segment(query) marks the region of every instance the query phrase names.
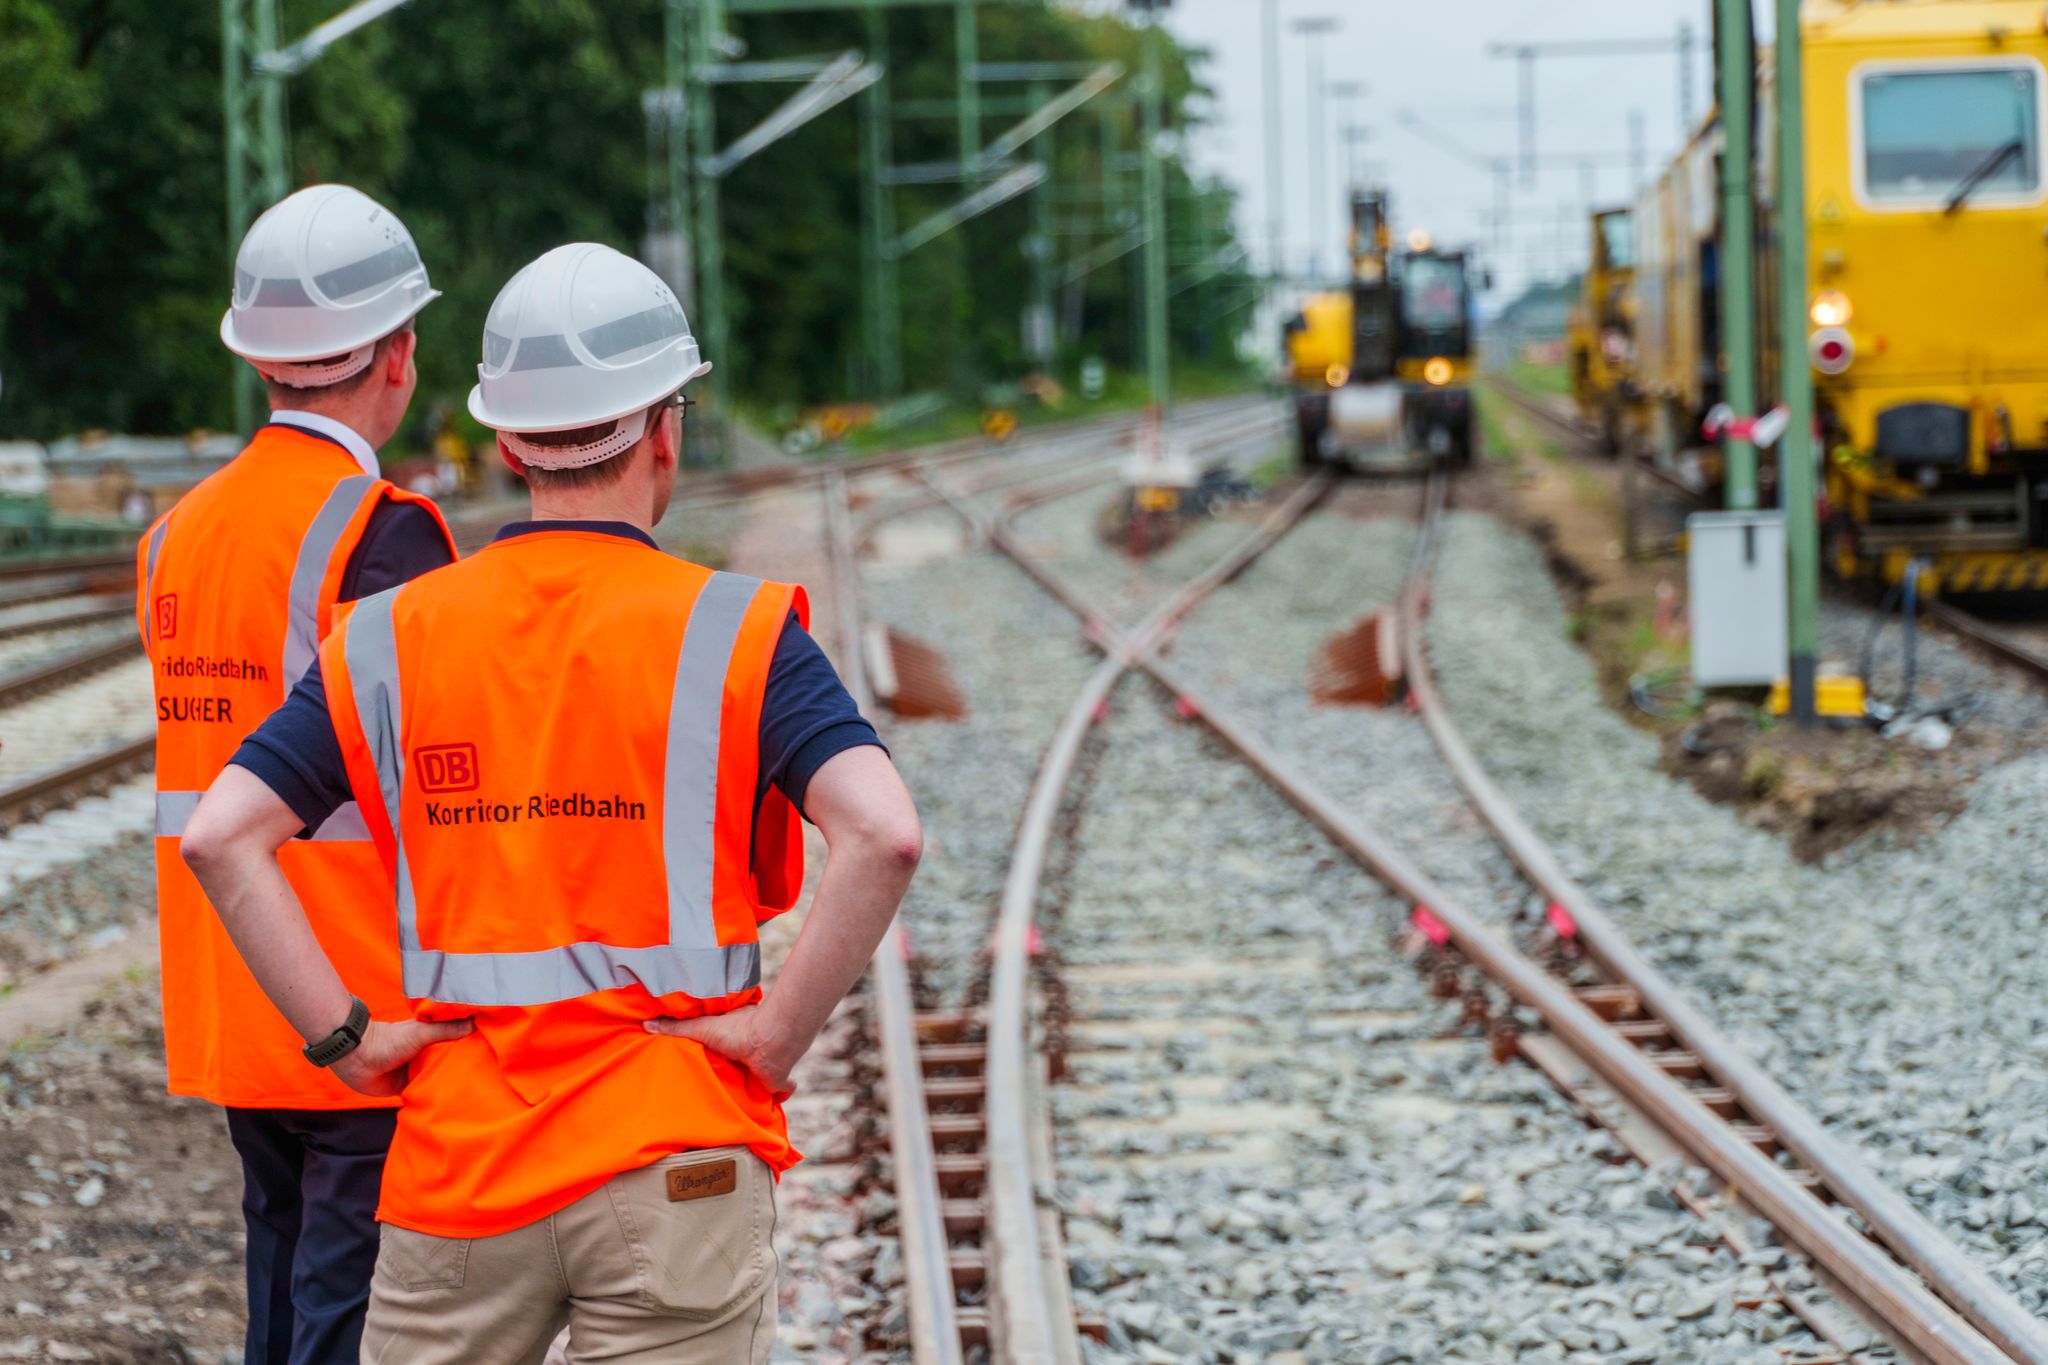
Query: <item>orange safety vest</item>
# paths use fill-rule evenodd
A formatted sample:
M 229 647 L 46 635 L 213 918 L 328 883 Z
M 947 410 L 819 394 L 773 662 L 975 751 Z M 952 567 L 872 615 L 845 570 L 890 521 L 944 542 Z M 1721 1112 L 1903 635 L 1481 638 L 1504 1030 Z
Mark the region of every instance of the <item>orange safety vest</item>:
M 138 622 L 152 666 L 157 716 L 156 856 L 169 1091 L 235 1107 L 310 1109 L 388 1108 L 393 1101 L 360 1095 L 302 1058 L 302 1040 L 262 993 L 180 854 L 179 840 L 199 798 L 247 736 L 276 709 L 311 663 L 331 618 L 346 567 L 377 505 L 385 499 L 418 502 L 442 520 L 433 504 L 362 471 L 348 452 L 327 439 L 282 424 L 263 427 L 238 457 L 198 485 L 157 521 L 138 548 Z M 280 862 L 330 956 L 379 1019 L 404 1018 L 407 1007 L 399 986 L 387 879 L 354 805 L 280 851 Z
M 392 879 L 405 992 L 421 1020 L 475 1018 L 475 1033 L 431 1048 L 412 1067 L 383 1185 L 379 1219 L 445 1238 L 487 1236 L 525 1226 L 571 1203 L 612 1177 L 679 1151 L 744 1143 L 779 1173 L 797 1161 L 779 1105 L 749 1073 L 695 1043 L 644 1032 L 647 1018 L 721 1013 L 760 999 L 758 924 L 794 904 L 804 874 L 800 817 L 772 787 L 756 805 L 760 716 L 771 659 L 789 614 L 808 619 L 802 589 L 704 569 L 617 535 L 564 529 L 507 537 L 450 568 L 348 606 L 321 649 L 328 704 L 356 798 Z

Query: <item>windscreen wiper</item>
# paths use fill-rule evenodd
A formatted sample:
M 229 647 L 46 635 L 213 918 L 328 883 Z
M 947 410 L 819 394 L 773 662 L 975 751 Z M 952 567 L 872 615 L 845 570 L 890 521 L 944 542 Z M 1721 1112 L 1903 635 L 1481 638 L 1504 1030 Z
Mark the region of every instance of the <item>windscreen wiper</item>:
M 1948 199 L 1944 211 L 1946 217 L 1957 213 L 1974 190 L 1998 171 L 2008 162 L 2025 151 L 2024 140 L 2016 136 L 1996 149 L 1965 177 Z

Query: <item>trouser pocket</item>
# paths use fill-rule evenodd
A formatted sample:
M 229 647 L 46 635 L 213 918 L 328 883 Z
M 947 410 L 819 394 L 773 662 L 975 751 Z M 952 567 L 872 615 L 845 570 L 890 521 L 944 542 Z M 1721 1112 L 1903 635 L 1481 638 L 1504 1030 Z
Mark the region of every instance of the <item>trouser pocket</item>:
M 386 1223 L 382 1225 L 376 1274 L 410 1292 L 459 1289 L 464 1285 L 470 1241 L 433 1236 Z
M 650 1310 L 697 1322 L 714 1322 L 758 1298 L 774 1277 L 774 1180 L 766 1165 L 743 1145 L 682 1153 L 614 1178 L 606 1187 L 622 1233 L 633 1255 L 640 1303 Z

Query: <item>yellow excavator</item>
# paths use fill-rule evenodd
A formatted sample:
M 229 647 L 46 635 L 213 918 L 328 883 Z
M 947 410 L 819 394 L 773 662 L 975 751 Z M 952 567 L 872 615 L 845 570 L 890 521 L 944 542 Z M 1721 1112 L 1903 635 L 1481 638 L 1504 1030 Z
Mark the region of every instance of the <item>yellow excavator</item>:
M 1362 471 L 1406 473 L 1436 461 L 1468 462 L 1474 449 L 1471 386 L 1473 365 L 1472 272 L 1465 252 L 1435 248 L 1424 233 L 1411 233 L 1404 251 L 1394 252 L 1384 191 L 1357 191 L 1352 198 L 1351 279 L 1348 289 L 1311 295 L 1286 325 L 1284 342 L 1294 398 L 1300 461 L 1306 468 L 1331 463 Z

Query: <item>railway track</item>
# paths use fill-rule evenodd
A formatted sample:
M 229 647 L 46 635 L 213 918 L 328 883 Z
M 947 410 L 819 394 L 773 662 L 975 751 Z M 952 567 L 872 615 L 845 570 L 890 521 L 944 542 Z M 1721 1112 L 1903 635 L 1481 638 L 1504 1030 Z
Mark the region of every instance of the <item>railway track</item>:
M 1036 1356 L 1009 1331 L 1019 1314 L 999 1323 L 990 1260 L 1017 1240 L 1004 1234 L 1016 1217 L 1041 1218 L 1030 1192 L 1003 1187 L 1004 1172 L 1046 1169 L 1049 1148 L 1042 1127 L 1030 1138 L 1027 1164 L 1001 1140 L 1015 1068 L 1027 1065 L 1025 1056 L 992 1040 L 976 1010 L 917 1011 L 906 965 L 908 940 L 899 930 L 886 937 L 870 965 L 871 1006 L 881 1047 L 895 1201 L 904 1266 L 912 1355 L 919 1362 L 961 1362 L 968 1350 L 996 1350 L 1004 1360 L 1056 1359 L 1078 1365 L 1078 1355 Z M 845 479 L 827 482 L 827 518 L 846 682 L 866 713 L 876 714 L 864 661 L 864 612 L 858 551 L 884 521 L 936 506 L 953 506 L 977 532 L 988 530 L 988 521 L 962 491 L 940 482 L 940 466 L 922 461 L 914 471 L 925 491 L 855 524 Z M 1059 443 L 1066 448 L 977 483 L 974 492 L 984 494 L 1091 465 L 1090 484 L 1106 478 L 1105 461 L 1126 455 L 1134 422 L 1119 422 Z M 1278 427 L 1268 405 L 1256 404 L 1245 421 L 1223 404 L 1214 411 L 1226 430 L 1197 449 L 1204 454 Z M 1073 1320 L 1062 1272 L 1036 1280 L 1057 1301 L 1062 1320 Z M 1011 1282 L 1004 1304 L 1022 1304 L 1022 1320 L 1032 1320 L 1041 1310 Z M 1005 1006 L 1020 995 L 998 965 L 993 989 Z M 1047 1243 L 1033 1233 L 1031 1246 L 1058 1245 L 1056 1224 Z M 1168 631 L 1178 616 L 1161 612 L 1159 627 Z M 1061 478 L 1054 495 L 1065 493 L 1073 483 Z M 1306 511 L 1306 499 L 1289 516 Z
M 718 473 L 690 479 L 679 492 L 691 506 L 746 500 L 799 485 L 831 486 L 852 477 L 879 482 L 918 467 L 959 469 L 989 460 L 1012 467 L 997 478 L 1017 478 L 1046 458 L 1072 458 L 1076 447 L 1086 447 L 1085 458 L 1099 459 L 1116 441 L 1127 438 L 1132 421 L 1122 418 L 1108 425 L 1081 423 L 1040 428 L 1009 446 L 997 447 L 979 438 L 876 457 L 853 465 L 809 465 L 773 470 Z M 109 600 L 95 589 L 125 590 L 133 565 L 133 555 L 79 557 L 0 564 L 0 579 L 50 579 L 0 596 L 0 639 L 129 619 L 133 608 L 126 601 Z M 0 830 L 20 825 L 132 776 L 153 762 L 154 736 L 140 736 L 96 747 L 72 760 L 0 787 Z M 0 709 L 12 707 L 96 675 L 140 654 L 140 642 L 125 632 L 115 640 L 90 642 L 77 649 L 0 676 Z M 461 549 L 473 550 L 518 509 L 509 506 L 461 515 L 452 523 Z M 82 599 L 74 610 L 51 610 L 47 604 L 72 595 Z
M 948 499 L 980 533 L 1076 615 L 1107 658 L 1067 712 L 1036 779 L 994 938 L 987 1016 L 923 1020 L 927 1057 L 910 1060 L 919 1022 L 899 1027 L 890 1087 L 898 1181 L 906 1180 L 899 1110 L 930 1113 L 930 1172 L 921 1269 L 910 1272 L 920 1361 L 957 1359 L 954 1343 L 993 1344 L 998 1359 L 1075 1361 L 1079 1349 L 1056 1220 L 1048 1211 L 1052 1177 L 1042 1098 L 1048 1063 L 1031 1048 L 1033 915 L 1054 817 L 1085 738 L 1116 679 L 1133 666 L 1148 673 L 1379 880 L 1424 912 L 1417 918 L 1443 937 L 1447 971 L 1475 970 L 1544 1022 L 1542 1033 L 1506 1035 L 1520 1053 L 1590 1113 L 1602 1111 L 1588 1093 L 1603 1083 L 1624 1101 L 1616 1136 L 1646 1166 L 1679 1152 L 1715 1173 L 1730 1207 L 1760 1213 L 1821 1270 L 1827 1284 L 1916 1358 L 1947 1361 L 2048 1360 L 2038 1324 L 1899 1196 L 1880 1185 L 1647 964 L 1478 771 L 1437 698 L 1420 645 L 1431 536 L 1425 533 L 1400 600 L 1408 664 L 1421 717 L 1485 824 L 1551 906 L 1552 941 L 1523 952 L 1425 876 L 1397 848 L 1319 789 L 1311 777 L 1162 657 L 1162 645 L 1201 597 L 1242 570 L 1321 494 L 1306 487 L 1253 538 L 1127 632 L 1107 624 L 1097 605 L 1037 559 L 1001 513 L 989 518 L 956 494 Z M 1769 1295 L 1828 1340 L 1842 1336 L 1840 1316 L 1781 1283 Z M 1714 1223 L 1737 1255 L 1752 1251 L 1720 1200 L 1685 1191 L 1687 1205 Z M 986 1240 L 982 1253 L 963 1256 L 946 1241 L 978 1230 Z M 1576 954 L 1569 980 L 1537 959 Z M 1426 524 L 1433 531 L 1443 494 L 1434 484 Z M 964 1317 L 948 1308 L 964 1294 L 980 1303 Z M 958 1197 L 979 1183 L 985 1195 L 979 1206 Z M 843 574 L 852 553 L 842 518 Z M 938 1081 L 918 1098 L 914 1080 Z M 1875 1235 L 1853 1232 L 1849 1212 Z

